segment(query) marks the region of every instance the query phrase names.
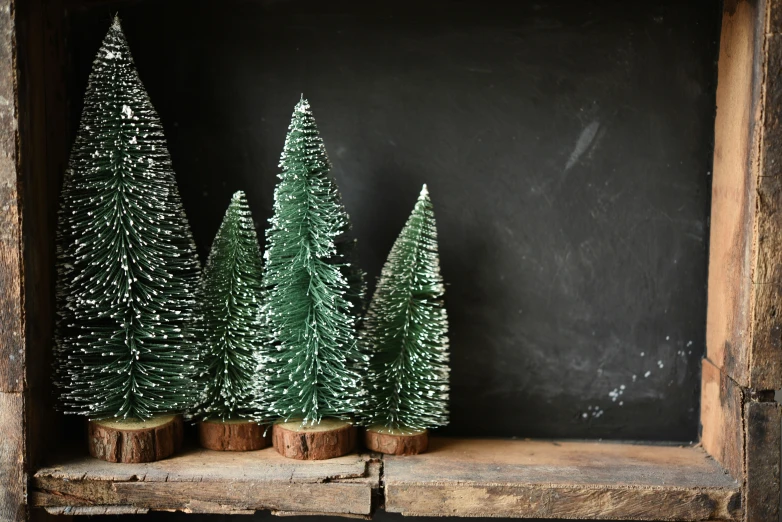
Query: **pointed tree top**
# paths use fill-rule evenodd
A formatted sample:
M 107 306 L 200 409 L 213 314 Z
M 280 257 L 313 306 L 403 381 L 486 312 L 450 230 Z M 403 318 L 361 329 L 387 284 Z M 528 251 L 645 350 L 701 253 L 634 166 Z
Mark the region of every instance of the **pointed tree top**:
M 103 40 L 95 60 L 110 61 L 123 64 L 130 62 L 132 64 L 133 60 L 126 37 L 122 28 L 119 16 L 115 15 L 111 24 Z M 137 75 L 137 72 L 133 66 L 130 71 L 130 75 Z M 92 74 L 96 74 L 94 68 Z
M 304 98 L 302 93 L 300 101 L 297 104 L 295 108 L 295 112 L 300 112 L 305 113 L 309 111 L 310 105 L 307 99 Z
M 234 193 L 232 197 L 232 201 L 242 201 L 245 199 L 245 195 L 244 191 L 240 190 Z
M 429 193 L 428 189 L 427 184 L 424 184 L 421 191 L 419 197 L 419 201 L 428 197 Z

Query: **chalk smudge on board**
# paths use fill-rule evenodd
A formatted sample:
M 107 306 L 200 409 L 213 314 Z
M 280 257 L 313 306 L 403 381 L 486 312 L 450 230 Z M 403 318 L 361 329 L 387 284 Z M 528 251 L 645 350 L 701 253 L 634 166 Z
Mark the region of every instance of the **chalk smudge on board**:
M 592 419 L 598 418 L 606 413 L 605 409 L 597 405 L 587 405 L 587 411 L 582 411 L 579 416 L 582 421 L 588 421 Z M 608 396 L 611 400 L 611 402 L 616 404 L 621 408 L 624 404 L 622 397 L 628 389 L 628 385 L 624 384 L 619 385 L 608 392 Z M 679 349 L 676 354 L 685 358 L 686 365 L 686 354 L 692 354 L 692 350 Z M 647 379 L 651 377 L 653 373 L 649 368 L 641 374 L 642 378 Z M 666 366 L 662 359 L 656 360 L 656 365 L 660 370 Z M 631 374 L 631 383 L 637 383 L 639 379 L 639 374 Z M 685 346 L 683 342 L 678 345 L 688 348 L 693 346 L 694 342 L 690 339 Z M 604 373 L 602 368 L 598 368 L 597 373 L 599 377 Z M 641 358 L 645 357 L 646 353 L 642 351 L 638 353 Z M 668 334 L 665 339 L 668 343 L 671 338 Z
M 584 128 L 579 137 L 565 167 L 566 172 L 576 165 L 585 152 L 587 151 L 594 141 L 600 128 L 600 122 L 596 120 L 590 123 Z

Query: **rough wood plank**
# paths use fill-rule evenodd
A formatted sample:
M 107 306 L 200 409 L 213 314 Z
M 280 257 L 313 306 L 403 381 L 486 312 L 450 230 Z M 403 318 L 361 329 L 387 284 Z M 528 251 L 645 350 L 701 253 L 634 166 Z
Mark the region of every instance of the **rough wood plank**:
M 657 490 L 585 489 L 567 487 L 550 487 L 542 484 L 533 486 L 465 486 L 442 485 L 425 487 L 404 485 L 386 486 L 387 511 L 400 513 L 407 516 L 509 517 L 526 518 L 629 520 L 732 520 L 738 518 L 737 503 L 739 493 L 728 494 L 721 492 L 690 490 L 661 492 Z
M 57 459 L 57 465 L 43 467 L 35 473 L 34 480 L 45 478 L 66 482 L 78 481 L 89 482 L 135 481 L 142 479 L 155 482 L 174 481 L 232 480 L 239 478 L 243 480 L 271 481 L 278 480 L 305 482 L 321 482 L 325 480 L 359 478 L 365 475 L 369 456 L 356 454 L 325 461 L 300 461 L 283 458 L 270 447 L 260 451 L 239 453 L 229 452 L 221 453 L 199 448 L 189 448 L 173 458 L 157 462 L 141 464 L 130 464 L 119 466 L 82 455 Z
M 782 301 L 782 147 L 782 126 L 779 121 L 782 116 L 782 34 L 782 0 L 767 0 L 761 3 L 763 7 L 762 31 L 763 39 L 758 70 L 760 89 L 756 174 L 758 179 L 752 251 L 753 256 L 752 277 L 754 291 L 751 314 L 752 318 L 749 357 L 749 387 L 762 390 L 770 390 L 782 387 L 782 314 L 779 308 Z
M 12 0 L 0 0 L 0 392 L 23 392 L 25 382 L 22 301 L 21 258 L 21 228 L 17 187 L 16 151 L 18 134 L 16 107 L 14 48 L 15 44 L 14 19 L 11 9 Z
M 782 456 L 780 450 L 782 442 L 782 406 L 774 402 L 758 402 L 750 401 L 745 408 L 747 447 L 747 476 L 745 486 L 745 503 L 746 521 L 751 522 L 778 522 L 780 513 L 780 464 Z
M 743 390 L 708 359 L 704 359 L 702 363 L 701 412 L 701 443 L 706 451 L 734 477 L 738 480 L 742 480 L 744 475 L 744 453 L 742 407 L 744 396 Z
M 24 399 L 21 393 L 0 392 L 0 426 L 2 426 L 2 436 L 0 436 L 0 520 L 4 522 L 25 521 L 25 507 L 27 482 L 27 476 L 24 470 Z
M 124 506 L 146 510 L 173 510 L 193 513 L 236 514 L 268 509 L 304 513 L 314 511 L 332 514 L 344 514 L 367 515 L 371 513 L 372 486 L 338 481 L 330 482 L 246 481 L 238 478 L 234 480 L 193 482 L 128 481 L 94 482 L 87 480 L 74 484 L 65 484 L 45 478 L 35 482 L 35 488 L 52 488 L 52 491 L 35 491 L 31 497 L 31 505 L 47 507 L 72 507 Z
M 141 508 L 137 508 L 129 506 L 99 506 L 95 507 L 89 506 L 83 506 L 79 507 L 49 507 L 45 509 L 48 514 L 60 516 L 64 515 L 73 516 L 79 515 L 84 516 L 140 514 L 146 514 L 148 510 Z
M 712 199 L 707 332 L 707 352 L 710 359 L 743 387 L 768 390 L 782 388 L 782 314 L 779 309 L 782 292 L 782 155 L 778 145 L 782 137 L 780 118 L 782 103 L 782 41 L 780 34 L 780 0 L 732 0 L 725 3 L 720 49 Z
M 720 41 L 717 93 L 717 111 L 715 125 L 715 146 L 713 171 L 707 319 L 707 355 L 714 363 L 741 384 L 748 383 L 748 335 L 750 322 L 751 268 L 751 245 L 755 181 L 750 165 L 753 152 L 754 126 L 759 87 L 755 81 L 755 58 L 759 55 L 758 44 L 759 19 L 757 1 L 742 1 L 730 0 L 725 3 Z
M 153 510 L 172 509 L 194 513 L 219 513 L 268 509 L 274 510 L 331 513 L 367 514 L 371 512 L 371 487 L 337 482 L 329 483 L 249 482 L 237 481 L 229 484 L 206 481 L 201 483 L 187 482 L 175 482 L 153 483 L 141 482 L 115 483 L 115 487 L 119 498 L 133 505 Z
M 275 516 L 285 517 L 294 516 L 338 516 L 343 518 L 347 518 L 367 520 L 372 520 L 372 515 L 333 514 L 326 513 L 312 512 L 293 512 L 275 510 L 270 513 Z
M 749 385 L 754 388 L 766 390 L 775 389 L 781 384 L 782 378 L 782 210 L 782 177 L 759 177 L 757 188 L 757 240 L 758 258 L 753 272 L 754 292 L 751 332 L 752 348 L 749 352 Z
M 699 448 L 607 443 L 443 439 L 431 437 L 429 453 L 411 457 L 384 456 L 385 510 L 406 515 L 435 516 L 479 516 L 537 518 L 667 519 L 672 520 L 737 520 L 741 517 L 740 486 Z
M 27 487 L 24 410 L 25 398 L 23 394 L 26 388 L 23 316 L 22 312 L 21 229 L 17 188 L 17 142 L 18 136 L 15 49 L 15 22 L 12 0 L 0 0 L 0 424 L 2 431 L 0 438 L 0 517 L 4 521 L 24 521 L 26 517 L 26 499 Z
M 200 449 L 193 449 L 167 460 L 145 464 L 127 464 L 120 466 L 85 457 L 63 459 L 61 464 L 39 470 L 33 479 L 32 505 L 45 507 L 82 506 L 125 506 L 153 510 L 174 510 L 203 513 L 240 513 L 263 509 L 291 512 L 319 512 L 333 514 L 367 515 L 371 513 L 373 489 L 379 485 L 379 469 L 371 466 L 369 456 L 354 455 L 323 461 L 300 461 L 283 458 L 272 448 L 251 452 L 217 452 Z

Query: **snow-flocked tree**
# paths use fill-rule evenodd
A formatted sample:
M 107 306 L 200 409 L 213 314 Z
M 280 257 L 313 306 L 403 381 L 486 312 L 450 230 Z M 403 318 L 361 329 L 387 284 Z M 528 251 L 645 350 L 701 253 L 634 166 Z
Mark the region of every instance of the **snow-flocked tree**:
M 245 194 L 241 191 L 234 194 L 214 241 L 203 274 L 198 298 L 196 334 L 199 346 L 199 353 L 197 386 L 201 397 L 192 414 L 198 420 L 224 420 L 237 419 L 260 420 L 266 417 L 261 409 L 261 398 L 266 385 L 260 356 L 264 338 L 260 313 L 262 300 L 262 258 L 255 228 Z
M 448 421 L 449 363 L 447 328 L 447 316 L 443 301 L 444 286 L 440 271 L 437 236 L 433 207 L 425 184 L 410 217 L 392 248 L 383 269 L 360 332 L 361 347 L 369 356 L 369 370 L 367 378 L 369 398 L 364 417 L 367 426 L 376 429 L 415 431 L 446 425 Z
M 270 341 L 265 350 L 265 363 L 268 368 L 267 404 L 273 413 L 285 420 L 300 420 L 307 425 L 318 424 L 323 417 L 346 418 L 361 411 L 363 400 L 359 371 L 361 357 L 357 349 L 351 288 L 346 276 L 351 270 L 337 246 L 351 227 L 334 179 L 330 176 L 330 165 L 323 141 L 319 134 L 309 103 L 303 97 L 295 108 L 281 158 L 279 180 L 274 195 L 274 213 L 266 234 L 264 318 Z
M 98 52 L 88 82 L 81 122 L 64 178 L 57 231 L 58 274 L 57 288 L 58 322 L 56 331 L 55 370 L 65 412 L 87 415 L 92 419 L 113 418 L 146 419 L 156 414 L 181 412 L 191 405 L 194 395 L 193 377 L 196 352 L 190 329 L 200 266 L 177 186 L 161 123 L 140 80 L 118 19 L 115 18 Z

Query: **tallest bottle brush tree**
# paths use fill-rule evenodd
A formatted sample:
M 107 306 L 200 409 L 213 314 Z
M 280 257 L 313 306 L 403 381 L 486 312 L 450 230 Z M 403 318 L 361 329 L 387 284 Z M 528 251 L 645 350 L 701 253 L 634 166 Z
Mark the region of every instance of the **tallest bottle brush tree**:
M 56 375 L 65 412 L 89 416 L 91 454 L 112 461 L 136 462 L 160 459 L 172 453 L 181 441 L 181 418 L 176 415 L 191 404 L 195 391 L 192 382 L 196 352 L 189 329 L 200 265 L 177 187 L 161 124 L 138 75 L 118 19 L 114 20 L 98 52 L 88 83 L 81 123 L 70 157 L 62 191 L 57 242 L 58 259 L 56 357 Z
M 264 318 L 269 338 L 265 358 L 268 382 L 266 392 L 269 410 L 284 422 L 274 425 L 273 442 L 279 452 L 292 458 L 315 459 L 335 457 L 350 451 L 355 443 L 355 430 L 348 420 L 362 409 L 363 402 L 359 371 L 361 361 L 356 345 L 354 303 L 359 301 L 346 275 L 351 272 L 347 257 L 337 246 L 343 243 L 350 226 L 335 183 L 329 174 L 330 164 L 308 102 L 302 98 L 295 108 L 280 163 L 281 171 L 274 196 L 274 212 L 267 234 L 266 248 Z

